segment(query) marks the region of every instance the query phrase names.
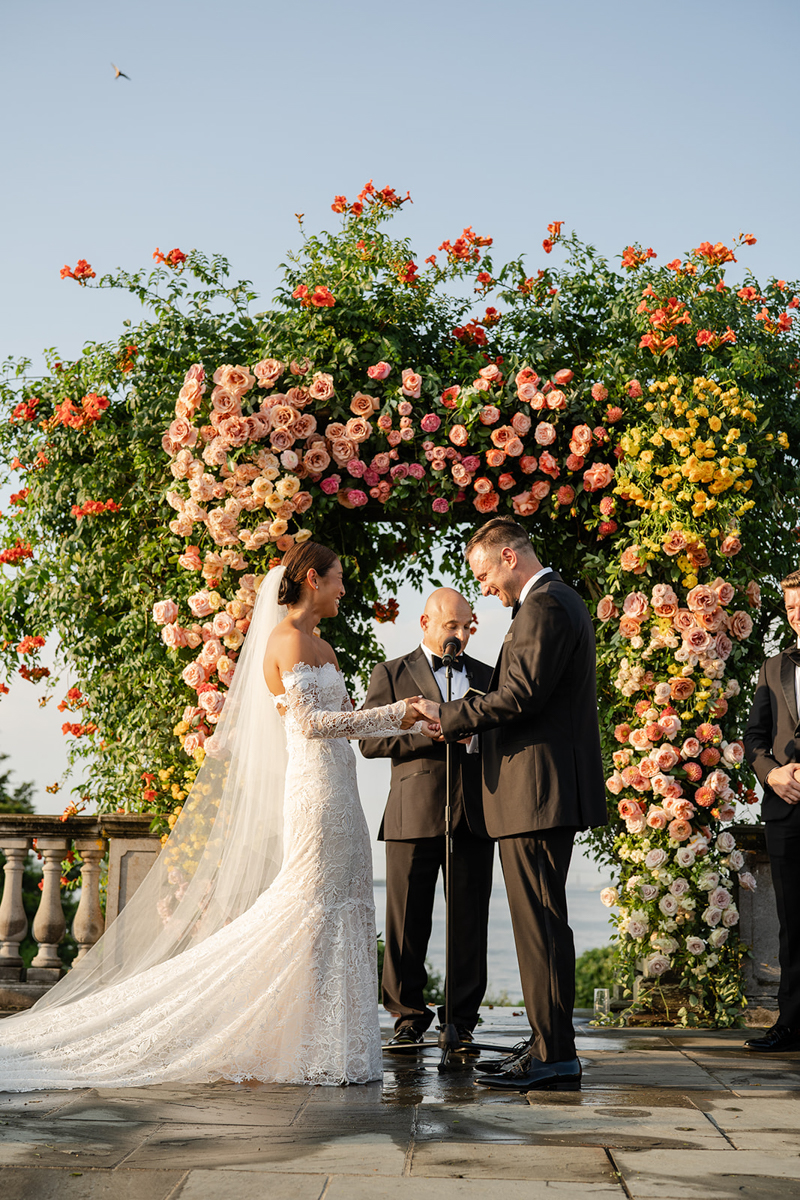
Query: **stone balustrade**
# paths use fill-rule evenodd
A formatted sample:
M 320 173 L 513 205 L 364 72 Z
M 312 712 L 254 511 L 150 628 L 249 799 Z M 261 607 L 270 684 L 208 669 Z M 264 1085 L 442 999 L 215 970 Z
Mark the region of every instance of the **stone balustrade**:
M 137 814 L 111 814 L 100 816 L 76 816 L 64 821 L 54 815 L 0 815 L 0 850 L 5 858 L 3 896 L 0 905 L 0 1011 L 28 1008 L 64 974 L 58 951 L 67 929 L 61 901 L 61 863 L 74 843 L 82 861 L 80 897 L 71 932 L 78 946 L 76 961 L 88 952 L 140 884 L 160 850 L 160 841 L 149 834 L 150 817 Z M 36 850 L 42 855 L 43 883 L 40 900 L 30 931 L 39 947 L 27 971 L 18 950 L 28 931 L 28 922 L 23 905 L 23 871 L 34 840 Z M 99 889 L 102 859 L 108 851 L 109 867 L 105 921 L 101 909 Z

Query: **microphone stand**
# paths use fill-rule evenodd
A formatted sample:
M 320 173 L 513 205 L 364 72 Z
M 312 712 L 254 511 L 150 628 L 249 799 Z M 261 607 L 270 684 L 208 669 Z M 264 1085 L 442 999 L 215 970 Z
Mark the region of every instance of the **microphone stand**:
M 452 879 L 453 873 L 452 792 L 454 774 L 453 763 L 454 743 L 448 742 L 445 747 L 446 789 L 444 817 L 445 827 L 445 991 L 444 1020 L 439 1029 L 438 1046 L 442 1052 L 438 1070 L 443 1071 L 450 1066 L 457 1066 L 462 1068 L 466 1065 L 460 1056 L 465 1050 L 492 1051 L 508 1053 L 509 1047 L 475 1042 L 462 1043 L 453 1020 L 451 988 L 454 932 L 452 916 L 453 894 Z M 452 700 L 452 663 L 462 649 L 455 639 L 450 639 L 444 644 L 442 659 L 446 675 L 446 702 Z

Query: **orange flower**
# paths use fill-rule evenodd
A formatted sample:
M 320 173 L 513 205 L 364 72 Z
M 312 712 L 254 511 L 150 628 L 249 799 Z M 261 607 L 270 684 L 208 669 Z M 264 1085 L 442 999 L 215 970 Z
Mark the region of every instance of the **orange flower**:
M 84 259 L 79 259 L 74 271 L 66 265 L 61 270 L 60 275 L 62 279 L 67 278 L 74 279 L 84 287 L 88 279 L 96 277 L 96 273 L 92 269 L 89 263 Z
M 710 242 L 706 241 L 692 251 L 693 254 L 700 258 L 705 260 L 709 265 L 719 265 L 729 262 L 735 262 L 736 259 L 732 251 L 720 242 L 713 245 Z

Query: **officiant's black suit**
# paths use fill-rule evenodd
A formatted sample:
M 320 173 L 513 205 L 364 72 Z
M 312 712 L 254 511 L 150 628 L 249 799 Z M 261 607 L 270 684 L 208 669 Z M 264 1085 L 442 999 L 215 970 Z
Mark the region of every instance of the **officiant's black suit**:
M 425 967 L 438 874 L 444 865 L 445 758 L 446 747 L 421 735 L 403 735 L 359 741 L 360 752 L 367 758 L 391 758 L 391 787 L 378 838 L 385 841 L 387 866 L 385 946 L 382 986 L 384 1007 L 398 1015 L 397 1028 L 408 1023 L 423 1032 L 434 1017 L 422 997 L 427 978 Z M 452 829 L 454 840 L 452 911 L 455 931 L 451 989 L 454 1022 L 458 1028 L 474 1029 L 487 983 L 487 931 L 494 847 L 487 835 L 482 815 L 480 754 L 468 754 L 465 745 L 454 746 Z M 375 666 L 364 705 L 369 708 L 420 695 L 439 703 L 443 698 L 423 650 L 419 646 L 409 654 Z M 470 686 L 484 692 L 492 675 L 491 667 L 464 653 L 462 657 Z
M 506 637 L 486 696 L 457 700 L 441 707 L 441 726 L 447 742 L 477 732 L 481 733 L 484 816 L 488 833 L 499 842 L 527 1012 L 533 1032 L 531 1046 L 535 1057 L 548 1062 L 572 1059 L 575 1053 L 572 1017 L 575 988 L 574 942 L 567 918 L 566 879 L 576 830 L 607 823 L 607 815 L 597 710 L 595 637 L 591 618 L 580 596 L 553 570 L 537 580 L 524 599 Z
M 800 1034 L 800 805 L 787 804 L 766 783 L 767 776 L 774 768 L 791 763 L 800 763 L 800 723 L 795 694 L 795 670 L 800 661 L 800 650 L 793 646 L 762 663 L 753 704 L 744 736 L 745 753 L 764 789 L 761 811 L 770 861 L 779 921 L 779 955 L 781 974 L 778 996 L 780 1024 Z

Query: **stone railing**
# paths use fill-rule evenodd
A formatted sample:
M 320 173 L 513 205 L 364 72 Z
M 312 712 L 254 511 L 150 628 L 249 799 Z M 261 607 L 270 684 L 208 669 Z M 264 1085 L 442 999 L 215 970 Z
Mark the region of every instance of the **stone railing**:
M 65 973 L 57 950 L 67 931 L 61 900 L 61 864 L 73 844 L 82 860 L 80 897 L 71 932 L 78 946 L 76 961 L 88 952 L 140 884 L 161 848 L 159 840 L 149 835 L 150 817 L 134 814 L 111 814 L 97 817 L 79 816 L 63 821 L 54 815 L 0 815 L 0 850 L 5 858 L 3 896 L 0 905 L 0 1011 L 28 1008 Z M 35 838 L 37 851 L 42 854 L 43 882 L 41 897 L 30 931 L 39 949 L 26 971 L 18 950 L 29 929 L 23 903 L 23 871 Z M 105 921 L 100 906 L 99 887 L 101 862 L 108 850 L 109 866 Z

